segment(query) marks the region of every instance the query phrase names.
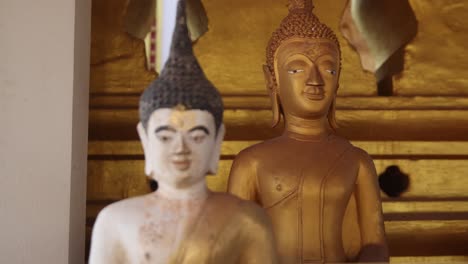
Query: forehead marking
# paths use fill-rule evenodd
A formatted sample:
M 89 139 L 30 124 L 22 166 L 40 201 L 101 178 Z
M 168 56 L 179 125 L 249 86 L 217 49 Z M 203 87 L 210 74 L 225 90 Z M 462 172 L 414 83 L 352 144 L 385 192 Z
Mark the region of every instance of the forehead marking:
M 160 109 L 154 112 L 151 118 L 152 122 L 156 122 L 159 126 L 164 125 L 168 125 L 172 127 L 177 130 L 181 129 L 184 130 L 188 130 L 200 124 L 210 127 L 210 125 L 206 123 L 214 117 L 208 111 L 195 109 L 189 110 L 176 110 L 172 109 Z
M 283 47 L 278 48 L 277 52 L 281 53 L 279 56 L 285 59 L 289 57 L 297 54 L 301 54 L 307 57 L 314 62 L 318 58 L 324 55 L 338 56 L 339 54 L 334 43 L 328 41 L 312 40 L 308 41 L 294 41 L 285 43 L 282 45 Z M 290 48 L 283 49 L 288 46 L 293 44 L 294 48 L 288 47 Z M 278 51 L 283 50 L 282 52 Z
M 305 55 L 310 58 L 310 59 L 315 60 L 321 56 L 329 54 L 329 55 L 336 56 L 337 54 L 335 49 L 328 43 L 324 44 L 326 45 L 315 45 L 305 48 Z
M 182 113 L 178 111 L 175 111 L 171 113 L 170 119 L 170 123 L 177 127 L 182 128 L 184 125 L 184 119 L 182 118 L 183 114 Z

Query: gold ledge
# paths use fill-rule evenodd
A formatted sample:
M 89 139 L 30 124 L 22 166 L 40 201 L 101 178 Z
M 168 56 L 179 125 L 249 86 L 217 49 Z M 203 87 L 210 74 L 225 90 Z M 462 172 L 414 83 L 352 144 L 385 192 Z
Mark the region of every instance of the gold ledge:
M 451 201 L 437 202 L 431 201 L 423 202 L 391 201 L 391 202 L 385 200 L 382 204 L 384 216 L 390 214 L 394 213 L 411 214 L 421 214 L 421 218 L 416 221 L 423 221 L 422 217 L 426 217 L 426 221 L 431 219 L 431 215 L 426 213 L 438 214 L 436 213 L 457 213 L 461 212 L 463 213 L 468 212 L 468 201 Z M 96 218 L 99 212 L 106 206 L 115 201 L 88 200 L 87 206 L 86 217 L 92 219 Z M 449 220 L 445 219 L 440 219 L 443 220 Z
M 403 214 L 407 213 L 420 214 L 426 214 L 449 213 L 468 213 L 468 200 L 464 201 L 386 201 L 382 202 L 382 207 L 385 214 Z
M 468 263 L 468 254 L 467 252 L 467 256 L 403 256 L 393 257 L 395 256 L 390 257 L 390 263 L 393 264 L 439 264 L 443 263 L 448 264 L 464 264 Z
M 468 141 L 436 141 L 432 142 L 424 141 L 351 141 L 352 144 L 367 151 L 371 156 L 461 156 L 468 156 Z M 88 155 L 92 155 L 96 156 L 103 155 L 120 155 L 124 156 L 135 155 L 143 155 L 143 153 L 140 142 L 136 140 L 118 141 L 119 140 L 109 141 L 100 141 L 97 140 L 88 142 Z M 221 155 L 226 156 L 234 156 L 244 149 L 261 141 L 237 141 L 223 141 Z
M 462 110 L 468 110 L 468 97 L 452 96 L 394 96 L 390 97 L 368 96 L 357 96 L 353 97 L 337 96 L 337 109 L 340 110 L 435 110 L 453 110 L 457 109 Z M 139 95 L 131 94 L 126 95 L 120 94 L 115 95 L 109 94 L 96 94 L 90 96 L 90 109 L 138 109 Z M 270 110 L 270 99 L 266 95 L 223 95 L 224 104 L 226 109 L 257 109 Z
M 427 141 L 431 140 L 442 141 L 468 141 L 468 110 L 337 110 L 338 133 L 346 138 L 353 140 L 367 141 L 371 140 L 392 141 L 398 140 L 411 141 L 419 140 Z M 271 110 L 239 110 L 224 110 L 224 122 L 226 126 L 226 140 L 261 140 L 279 135 L 282 130 L 281 125 L 274 129 L 271 128 Z M 110 110 L 106 109 L 91 109 L 89 114 L 90 126 L 89 135 L 91 140 L 102 139 L 117 139 L 122 140 L 137 139 L 136 126 L 138 122 L 138 111 L 131 109 Z
M 379 159 L 374 160 L 378 174 L 382 173 L 389 166 L 394 165 L 399 166 L 402 171 L 409 175 L 410 184 L 408 190 L 396 199 L 403 200 L 429 201 L 446 200 L 459 200 L 468 199 L 468 194 L 466 188 L 468 181 L 466 174 L 468 170 L 468 160 L 410 160 Z M 88 160 L 88 191 L 87 196 L 88 200 L 117 200 L 149 192 L 148 184 L 144 175 L 144 161 L 142 160 Z M 213 191 L 225 192 L 227 188 L 227 182 L 232 160 L 220 160 L 217 176 L 207 176 L 207 184 Z M 392 201 L 387 198 L 383 193 L 382 198 Z

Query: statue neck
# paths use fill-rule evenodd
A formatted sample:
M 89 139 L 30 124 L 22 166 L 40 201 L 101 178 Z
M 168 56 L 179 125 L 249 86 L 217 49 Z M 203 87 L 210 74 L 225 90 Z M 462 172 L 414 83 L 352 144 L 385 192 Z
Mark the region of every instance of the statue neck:
M 328 137 L 332 132 L 326 116 L 315 119 L 306 119 L 286 113 L 284 114 L 285 122 L 285 130 L 284 135 L 294 139 L 308 141 L 319 141 L 324 139 Z
M 189 187 L 185 188 L 179 188 L 163 183 L 158 182 L 158 188 L 155 192 L 156 196 L 169 200 L 178 201 L 182 202 L 187 201 L 187 202 L 195 200 L 205 200 L 210 193 L 206 185 L 206 182 L 203 180 Z

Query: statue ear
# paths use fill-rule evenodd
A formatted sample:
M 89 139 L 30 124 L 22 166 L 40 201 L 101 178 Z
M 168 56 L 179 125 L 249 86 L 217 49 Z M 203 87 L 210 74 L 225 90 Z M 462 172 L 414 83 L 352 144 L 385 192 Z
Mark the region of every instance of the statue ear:
M 277 86 L 275 81 L 267 65 L 263 65 L 263 70 L 266 83 L 267 92 L 271 100 L 273 117 L 272 120 L 272 127 L 274 127 L 279 124 L 280 118 L 280 107 L 278 93 Z
M 216 136 L 214 150 L 212 154 L 211 161 L 210 161 L 208 174 L 216 175 L 217 171 L 220 157 L 221 153 L 221 148 L 225 133 L 225 129 L 224 124 L 221 124 L 219 128 Z
M 143 126 L 141 122 L 139 122 L 137 126 L 137 130 L 142 146 L 145 158 L 145 173 L 147 176 L 151 176 L 152 170 L 152 168 L 149 148 L 148 143 L 148 136 L 146 132 L 146 130 Z

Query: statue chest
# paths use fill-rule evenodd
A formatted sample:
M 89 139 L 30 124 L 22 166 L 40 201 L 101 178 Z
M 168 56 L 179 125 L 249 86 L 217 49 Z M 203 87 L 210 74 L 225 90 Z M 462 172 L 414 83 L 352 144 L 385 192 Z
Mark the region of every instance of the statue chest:
M 258 187 L 259 197 L 263 206 L 266 208 L 276 205 L 286 199 L 293 197 L 300 197 L 301 200 L 309 205 L 319 205 L 323 199 L 336 203 L 346 203 L 354 188 L 358 169 L 358 164 L 353 152 L 353 147 L 349 144 L 343 144 L 339 145 L 331 143 L 326 145 L 316 145 L 312 144 L 300 146 L 293 146 L 284 149 L 282 153 L 272 158 L 266 163 L 261 164 L 257 170 L 258 174 Z
M 191 229 L 198 214 L 197 210 L 190 211 L 184 210 L 177 210 L 164 208 L 164 210 L 155 206 L 149 210 L 145 210 L 142 214 L 135 218 L 135 223 L 127 227 L 125 237 L 132 238 L 126 241 L 129 252 L 129 257 L 134 261 L 131 263 L 168 263 L 172 256 L 178 252 L 181 244 L 187 235 L 187 231 Z
M 257 170 L 257 191 L 260 202 L 270 215 L 277 240 L 279 254 L 283 263 L 321 262 L 327 259 L 339 262 L 343 261 L 345 257 L 341 243 L 341 227 L 346 207 L 355 188 L 359 165 L 353 146 L 346 142 L 331 142 L 324 144 L 296 144 L 281 147 L 281 155 L 269 158 L 267 163 L 261 163 Z

